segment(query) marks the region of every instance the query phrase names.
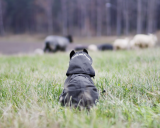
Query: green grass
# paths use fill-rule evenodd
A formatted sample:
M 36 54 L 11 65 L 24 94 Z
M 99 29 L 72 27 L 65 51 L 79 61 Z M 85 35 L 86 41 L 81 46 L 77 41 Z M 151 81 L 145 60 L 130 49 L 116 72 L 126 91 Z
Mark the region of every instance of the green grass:
M 63 127 L 68 128 L 108 128 L 106 127 L 118 128 L 129 127 L 127 128 L 147 127 L 154 128 L 160 127 L 160 52 L 160 48 L 137 51 L 121 51 L 115 52 L 113 51 L 90 53 L 93 60 L 93 66 L 96 72 L 94 82 L 100 93 L 104 89 L 106 89 L 106 94 L 101 95 L 98 103 L 89 113 L 84 110 L 82 111 L 61 107 L 58 101 L 60 95 L 63 89 L 63 85 L 66 78 L 65 74 L 68 67 L 69 57 L 68 53 L 58 53 L 50 55 L 36 56 L 32 55 L 18 56 L 0 56 L 0 128 L 4 128 L 8 127 L 13 128 L 42 128 L 46 127 L 55 128 Z

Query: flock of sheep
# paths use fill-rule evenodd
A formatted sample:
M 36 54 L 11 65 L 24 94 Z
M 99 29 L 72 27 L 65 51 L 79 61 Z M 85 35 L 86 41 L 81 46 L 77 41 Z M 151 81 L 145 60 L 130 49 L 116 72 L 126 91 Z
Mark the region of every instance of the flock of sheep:
M 134 36 L 133 39 L 130 40 L 129 38 L 121 39 L 117 39 L 114 41 L 112 47 L 113 45 L 113 50 L 127 50 L 134 49 L 149 48 L 153 48 L 156 44 L 158 40 L 156 36 L 152 34 L 145 35 L 143 34 L 138 34 Z M 90 50 L 95 51 L 99 50 L 97 46 L 95 45 L 89 45 L 88 48 Z
M 113 50 L 127 50 L 134 49 L 149 48 L 153 48 L 156 44 L 158 40 L 156 36 L 152 34 L 145 35 L 143 34 L 138 34 L 134 36 L 133 39 L 130 40 L 129 38 L 121 39 L 117 39 L 112 43 L 114 44 L 102 44 L 98 45 L 92 44 L 88 46 L 82 46 L 84 45 L 79 46 L 79 45 L 73 48 L 74 50 L 78 50 L 87 49 L 92 51 L 96 51 Z M 46 37 L 45 42 L 44 50 L 43 51 L 39 49 L 35 50 L 35 53 L 38 54 L 43 54 L 43 52 L 54 52 L 52 53 L 59 51 L 66 51 L 66 49 L 73 41 L 73 39 L 71 35 L 65 37 L 59 36 L 50 36 Z

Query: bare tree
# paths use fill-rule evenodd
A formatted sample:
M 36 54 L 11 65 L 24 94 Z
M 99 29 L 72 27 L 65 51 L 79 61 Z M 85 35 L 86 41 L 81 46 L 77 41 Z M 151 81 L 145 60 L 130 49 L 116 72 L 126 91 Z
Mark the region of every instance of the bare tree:
M 124 0 L 124 6 L 123 4 L 124 8 L 123 10 L 125 11 L 123 11 L 124 15 L 125 23 L 125 34 L 128 35 L 129 33 L 129 1 L 128 0 Z
M 138 12 L 137 17 L 137 31 L 138 35 L 140 33 L 142 33 L 142 0 L 138 0 L 137 5 L 137 14 Z
M 89 36 L 93 35 L 100 36 L 105 34 L 109 35 L 114 34 L 120 35 L 124 30 L 124 34 L 128 35 L 130 32 L 134 32 L 141 33 L 145 31 L 151 33 L 160 28 L 160 20 L 158 16 L 160 15 L 160 0 L 13 0 L 0 0 L 0 34 L 2 35 L 4 32 L 4 28 L 9 32 L 20 32 L 18 33 L 27 32 L 41 32 L 43 33 L 47 31 L 50 34 L 54 32 L 55 34 L 61 32 L 65 35 L 72 33 L 76 35 L 82 36 Z M 20 13 L 17 12 L 21 11 L 21 7 L 24 10 Z M 2 5 L 3 1 L 5 3 L 3 7 Z M 3 10 L 3 15 L 1 14 Z M 25 18 L 22 17 L 25 15 Z
M 148 0 L 148 18 L 147 27 L 147 31 L 148 33 L 152 33 L 153 31 L 155 20 L 155 13 L 156 3 L 155 5 L 156 1 L 157 0 Z
M 117 0 L 117 25 L 116 23 L 117 31 L 117 35 L 118 37 L 121 33 L 121 27 L 122 29 L 121 22 L 121 14 L 122 10 L 121 12 L 122 8 L 122 0 Z
M 96 33 L 97 31 L 97 36 L 101 36 L 102 28 L 102 11 L 101 13 L 102 1 L 101 0 L 97 0 L 97 28 Z
M 0 35 L 4 35 L 4 27 L 3 20 L 2 7 L 2 1 L 0 0 Z
M 68 4 L 68 8 L 67 8 L 69 16 L 68 21 L 68 31 L 70 34 L 73 33 L 74 21 L 73 23 L 74 17 L 74 6 L 75 8 L 74 0 L 69 0 L 72 1 Z
M 47 14 L 48 28 L 48 34 L 51 34 L 53 31 L 53 23 L 52 10 L 52 0 L 48 0 L 46 1 L 47 3 L 47 9 L 46 7 Z
M 82 13 L 83 7 L 83 3 L 79 0 L 77 0 L 78 16 L 78 23 L 79 33 L 78 31 L 79 35 L 83 35 L 82 34 L 83 20 L 83 11 Z
M 106 18 L 107 26 L 107 35 L 111 35 L 111 14 L 110 16 L 111 10 L 110 12 L 111 5 L 110 0 L 107 0 L 106 6 L 107 10 L 107 20 Z
M 86 0 L 80 0 L 83 1 L 83 14 L 84 18 L 83 27 L 83 31 L 84 35 L 90 36 L 88 35 L 90 35 L 88 29 L 89 31 L 89 17 L 86 15 L 88 14 L 87 11 L 87 7 L 88 1 Z
M 90 32 L 89 29 L 90 25 L 89 21 L 89 17 L 88 14 L 89 16 L 88 12 L 87 7 L 88 9 L 88 1 L 86 0 L 79 0 L 80 7 L 81 13 L 81 17 L 80 15 L 81 19 L 80 18 L 81 24 L 80 22 L 81 26 L 81 35 L 86 36 L 90 36 Z
M 62 4 L 61 2 L 62 6 L 62 16 L 63 30 L 63 35 L 67 35 L 68 31 L 67 26 L 67 18 L 68 20 L 67 15 L 67 0 L 62 0 Z

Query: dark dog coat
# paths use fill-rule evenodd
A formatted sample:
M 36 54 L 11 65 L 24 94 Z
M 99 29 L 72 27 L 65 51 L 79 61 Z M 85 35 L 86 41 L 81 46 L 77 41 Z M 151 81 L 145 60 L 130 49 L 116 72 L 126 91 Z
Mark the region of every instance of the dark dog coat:
M 88 55 L 88 51 L 84 49 L 83 52 L 76 52 L 76 54 L 73 50 L 70 54 L 70 59 L 69 66 L 68 70 L 66 74 L 68 76 L 64 84 L 64 89 L 59 99 L 62 105 L 65 106 L 74 106 L 75 108 L 79 106 L 89 108 L 95 104 L 98 99 L 98 93 L 96 88 L 91 78 L 95 76 L 95 72 L 91 65 L 92 65 L 92 58 Z

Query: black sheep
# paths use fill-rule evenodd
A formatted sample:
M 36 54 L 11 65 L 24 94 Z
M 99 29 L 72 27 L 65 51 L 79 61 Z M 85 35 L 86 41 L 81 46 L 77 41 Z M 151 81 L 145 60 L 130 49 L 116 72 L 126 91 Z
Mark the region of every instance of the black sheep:
M 65 51 L 67 46 L 71 43 L 73 42 L 72 36 L 68 35 L 70 36 L 63 37 L 59 36 L 50 36 L 46 37 L 45 41 L 45 45 L 44 52 L 52 52 L 61 51 Z
M 102 45 L 98 45 L 98 49 L 101 51 L 109 50 L 113 50 L 113 45 L 109 44 L 100 44 Z

